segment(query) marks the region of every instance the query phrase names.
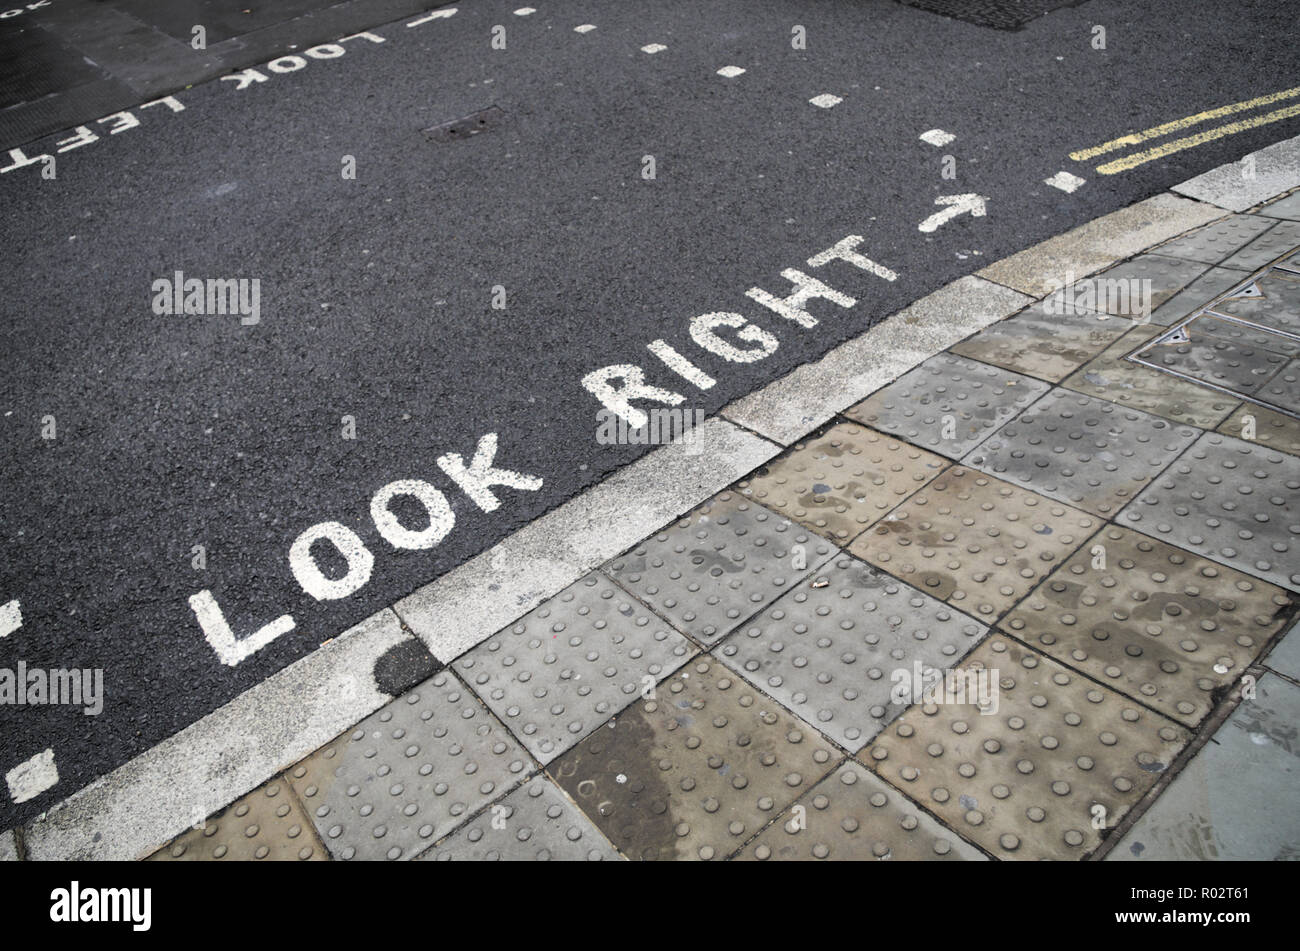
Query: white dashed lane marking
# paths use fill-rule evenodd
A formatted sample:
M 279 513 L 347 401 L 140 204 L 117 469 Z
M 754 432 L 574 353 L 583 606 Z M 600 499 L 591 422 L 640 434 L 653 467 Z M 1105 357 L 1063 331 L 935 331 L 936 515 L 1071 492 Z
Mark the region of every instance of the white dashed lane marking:
M 5 777 L 10 796 L 14 804 L 20 804 L 35 798 L 54 786 L 58 783 L 59 778 L 53 750 L 47 749 L 10 770 Z
M 831 94 L 821 94 L 809 100 L 810 103 L 821 108 L 829 109 L 843 101 L 840 97 L 835 96 Z
M 596 29 L 596 26 L 591 24 L 583 24 L 574 28 L 574 32 L 586 33 Z
M 648 54 L 654 54 L 667 49 L 666 45 L 655 43 L 651 43 L 641 48 L 642 51 Z
M 1064 171 L 1060 171 L 1050 178 L 1046 179 L 1044 183 L 1048 185 L 1068 193 L 1072 193 L 1085 183 L 1085 179 Z
M 729 65 L 717 70 L 717 74 L 726 78 L 734 78 L 744 73 L 744 69 L 733 65 Z
M 924 141 L 934 146 L 939 147 L 946 145 L 955 140 L 956 136 L 941 129 L 933 129 L 923 133 L 919 136 L 920 140 Z
M 20 602 L 17 598 L 0 607 L 0 639 L 5 637 L 22 627 L 22 618 Z

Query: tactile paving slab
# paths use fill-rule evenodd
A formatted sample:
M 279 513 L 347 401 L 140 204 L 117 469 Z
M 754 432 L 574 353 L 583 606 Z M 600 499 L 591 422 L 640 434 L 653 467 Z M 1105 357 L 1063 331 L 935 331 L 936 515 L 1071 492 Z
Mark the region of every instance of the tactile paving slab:
M 974 336 L 951 347 L 950 352 L 1052 382 L 1058 382 L 1095 356 L 1129 328 L 1129 321 L 1089 312 L 1066 316 L 1048 315 L 1035 306 L 1018 315 L 993 324 Z
M 1248 295 L 1244 294 L 1219 300 L 1208 308 L 1215 313 L 1222 314 L 1257 324 L 1295 336 L 1300 336 L 1300 274 L 1277 268 L 1273 268 L 1256 278 L 1251 285 L 1258 293 Z
M 844 413 L 849 417 L 954 459 L 959 458 L 1049 389 L 1046 383 L 1009 370 L 943 352 L 927 360 Z
M 997 859 L 1083 859 L 1102 843 L 1100 828 L 1113 829 L 1168 768 L 1191 736 L 1183 727 L 1011 640 L 994 635 L 968 658 L 965 666 L 997 671 L 999 687 L 995 714 L 985 716 L 972 704 L 925 704 L 911 707 L 858 756 L 880 776 Z
M 1154 310 L 1150 319 L 1151 325 L 1170 326 L 1194 314 L 1220 295 L 1234 291 L 1241 285 L 1250 283 L 1249 275 L 1235 269 L 1211 267 L 1179 293 L 1173 296 Z
M 637 698 L 648 681 L 651 687 L 685 662 L 698 648 L 604 576 L 592 572 L 455 661 L 455 669 L 530 752 L 545 765 Z
M 746 841 L 837 766 L 842 757 L 816 733 L 720 664 L 700 658 L 659 687 L 655 699 L 639 702 L 548 766 L 548 772 L 626 857 L 643 860 L 722 859 L 737 852 Z
M 259 860 L 282 861 L 328 861 L 328 854 L 317 838 L 311 823 L 284 780 L 277 779 L 242 797 L 220 812 L 182 834 L 148 858 L 152 861 L 238 861 Z
M 1300 221 L 1282 221 L 1222 262 L 1222 266 L 1253 271 L 1268 265 L 1292 251 L 1300 247 Z
M 1149 343 L 1159 334 L 1165 333 L 1160 328 L 1138 327 L 1130 331 L 1065 380 L 1062 387 L 1183 423 L 1210 429 L 1222 422 L 1240 403 L 1239 399 L 1125 359 L 1129 353 Z
M 738 483 L 738 489 L 775 512 L 789 518 L 843 545 L 851 540 L 913 492 L 934 478 L 949 462 L 945 458 L 853 423 L 840 423 L 810 442 L 797 444 L 793 452 L 763 468 L 752 478 Z
M 533 767 L 525 751 L 462 684 L 449 671 L 443 671 L 365 719 L 351 731 L 310 756 L 287 774 L 331 854 L 338 859 L 410 859 L 527 777 Z
M 1010 614 L 1000 626 L 1034 648 L 1193 728 L 1212 710 L 1217 694 L 1239 679 L 1285 622 L 1294 601 L 1282 589 L 1155 539 L 1114 525 L 1104 528 Z
M 859 765 L 848 761 L 788 810 L 737 858 L 748 860 L 771 861 L 844 860 L 871 861 L 897 860 L 904 861 L 985 861 L 988 857 L 937 822 L 890 786 Z
M 1119 516 L 1121 523 L 1293 591 L 1300 590 L 1300 481 L 1300 458 L 1217 433 L 1206 433 Z
M 619 860 L 623 859 L 586 816 L 546 776 L 538 775 L 493 805 L 422 856 L 421 860 L 450 861 L 584 861 Z
M 1138 354 L 1139 358 L 1157 367 L 1247 395 L 1254 395 L 1288 363 L 1286 339 L 1254 330 L 1244 325 L 1208 316 L 1200 316 L 1182 326 L 1181 333 L 1166 333 Z M 1278 351 L 1269 348 L 1275 343 L 1281 345 Z
M 724 492 L 672 526 L 637 545 L 634 550 L 609 562 L 605 570 L 631 592 L 696 640 L 709 644 L 717 641 L 839 551 L 824 538 L 733 492 Z
M 1272 219 L 1253 215 L 1233 215 L 1166 243 L 1157 249 L 1157 253 L 1213 265 L 1222 262 L 1271 228 L 1277 222 Z
M 910 684 L 915 663 L 926 669 L 951 667 L 987 633 L 987 627 L 919 591 L 849 556 L 841 556 L 715 649 L 721 660 L 811 725 L 853 752 L 861 748 L 907 706 L 890 700 L 897 677 L 905 676 Z
M 1053 293 L 1040 305 L 1057 312 L 1078 313 L 1081 309 L 1138 319 L 1149 317 L 1148 309 L 1154 311 L 1173 298 L 1181 290 L 1208 270 L 1208 265 L 1193 261 L 1151 254 L 1144 254 Z
M 1218 432 L 1256 442 L 1261 445 L 1295 455 L 1300 455 L 1300 420 L 1251 403 L 1245 403 L 1217 428 Z
M 967 456 L 965 463 L 1034 491 L 1107 518 L 1127 504 L 1201 434 L 1197 428 L 1177 425 L 1160 417 L 1058 388 Z
M 1262 385 L 1257 395 L 1262 399 L 1300 416 L 1300 360 L 1292 359 L 1273 376 Z
M 956 465 L 854 542 L 849 551 L 921 590 L 990 624 L 1008 610 L 1101 525 L 1097 517 L 969 468 Z

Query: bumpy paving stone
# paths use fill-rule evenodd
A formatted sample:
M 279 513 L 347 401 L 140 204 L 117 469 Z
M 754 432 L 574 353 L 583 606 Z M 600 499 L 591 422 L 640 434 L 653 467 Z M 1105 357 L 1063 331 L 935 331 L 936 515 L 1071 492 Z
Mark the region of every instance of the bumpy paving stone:
M 857 540 L 849 551 L 927 593 L 989 623 L 1009 609 L 1100 526 L 1099 518 L 972 469 L 959 466 L 952 468 Z
M 1300 247 L 1300 221 L 1282 221 L 1252 241 L 1237 252 L 1222 262 L 1222 266 L 1250 271 L 1254 271 L 1269 264 Z
M 736 493 L 724 492 L 666 530 L 639 544 L 632 552 L 611 560 L 606 569 L 618 582 L 694 638 L 705 643 L 714 643 L 839 551 L 830 542 Z
M 1300 623 L 1297 623 L 1270 652 L 1265 661 L 1268 667 L 1295 680 L 1300 682 L 1300 632 Z
M 1060 314 L 1077 314 L 1086 311 L 1140 319 L 1145 318 L 1208 270 L 1208 265 L 1188 260 L 1151 254 L 1144 254 L 1049 295 L 1041 306 Z M 1066 322 L 1061 316 L 1057 321 Z
M 947 353 L 930 358 L 846 412 L 847 417 L 896 435 L 950 458 L 959 458 L 988 436 L 991 432 L 1048 390 L 1048 384 L 1008 370 Z
M 985 716 L 971 704 L 928 704 L 911 707 L 858 756 L 882 777 L 991 854 L 1002 859 L 1082 859 L 1102 843 L 1094 821 L 1112 829 L 1153 784 L 1187 743 L 1187 730 L 1009 639 L 993 636 L 967 659 L 966 666 L 997 670 L 1000 685 L 995 714 Z
M 777 513 L 793 520 L 841 544 L 847 543 L 917 489 L 929 482 L 949 463 L 947 459 L 854 423 L 838 424 L 814 440 L 797 445 L 792 453 L 761 469 L 755 477 L 738 483 L 739 490 Z
M 1239 399 L 1130 361 L 1124 357 L 1162 333 L 1159 328 L 1139 327 L 1130 331 L 1064 381 L 1062 387 L 1183 423 L 1211 429 L 1227 418 L 1240 403 Z M 1152 351 L 1158 359 L 1165 347 L 1155 347 Z
M 1206 433 L 1122 513 L 1118 522 L 1292 590 L 1300 590 L 1300 464 L 1300 458 L 1217 433 Z
M 1157 250 L 1159 254 L 1197 261 L 1207 264 L 1218 264 L 1234 254 L 1272 227 L 1276 222 L 1269 218 L 1251 215 L 1233 215 L 1160 246 Z
M 981 852 L 935 821 L 887 784 L 856 763 L 848 761 L 783 814 L 737 858 L 762 861 L 855 860 L 859 861 L 988 860 Z
M 1153 312 L 1150 321 L 1152 325 L 1169 326 L 1186 318 L 1212 302 L 1215 298 L 1232 291 L 1245 282 L 1249 283 L 1249 275 L 1235 269 L 1212 267 L 1181 291 L 1156 308 Z
M 1300 221 L 1300 192 L 1296 192 L 1285 198 L 1273 202 L 1265 206 L 1260 210 L 1259 214 L 1265 216 Z
M 715 649 L 722 661 L 785 705 L 798 716 L 851 751 L 860 749 L 907 705 L 890 699 L 896 676 L 911 676 L 914 666 L 950 668 L 987 633 L 987 628 L 943 603 L 848 556 L 841 556 Z
M 1163 418 L 1058 388 L 967 456 L 964 462 L 1023 487 L 1093 513 L 1109 517 L 1129 502 L 1198 437 L 1199 429 L 1176 425 Z
M 549 766 L 548 771 L 622 853 L 632 859 L 722 859 L 740 850 L 745 841 L 838 765 L 840 756 L 816 733 L 720 664 L 698 659 L 659 688 L 655 699 L 636 703 L 615 720 L 612 727 L 598 730 Z
M 1243 701 L 1205 747 L 1188 764 L 1107 856 L 1107 860 L 1220 861 L 1300 860 L 1300 816 L 1295 793 L 1300 776 L 1300 751 L 1296 726 L 1300 721 L 1300 688 L 1271 674 L 1265 674 L 1256 687 L 1256 699 Z
M 1235 437 L 1246 438 L 1261 445 L 1295 455 L 1300 455 L 1300 420 L 1251 403 L 1245 403 L 1218 427 L 1216 431 Z M 1248 435 L 1253 424 L 1253 435 Z M 1246 418 L 1253 417 L 1253 422 Z
M 543 764 L 558 756 L 638 697 L 646 684 L 653 685 L 683 664 L 696 649 L 687 638 L 672 629 L 605 576 L 593 572 L 456 660 L 454 667 L 526 748 Z
M 259 860 L 282 861 L 324 861 L 330 857 L 317 838 L 310 821 L 284 781 L 277 779 L 239 799 L 195 828 L 186 831 L 150 857 L 151 861 L 237 861 Z
M 1142 359 L 1160 368 L 1192 377 L 1196 380 L 1231 390 L 1239 394 L 1254 395 L 1285 366 L 1288 360 L 1285 350 L 1291 349 L 1284 338 L 1254 330 L 1245 325 L 1206 315 L 1193 319 L 1178 331 L 1165 333 L 1153 340 L 1152 345 L 1138 354 Z M 1279 350 L 1269 349 L 1275 343 L 1280 345 Z
M 1281 370 L 1262 385 L 1256 396 L 1300 416 L 1300 360 L 1292 359 Z
M 521 782 L 533 768 L 525 751 L 450 672 L 444 671 L 377 711 L 352 730 L 290 770 L 289 777 L 331 854 L 338 859 L 404 859 L 414 857 L 506 791 Z
M 1237 296 L 1220 300 L 1211 305 L 1213 312 L 1248 321 L 1293 335 L 1300 335 L 1300 274 L 1274 268 L 1254 281 L 1253 286 L 1259 294 Z
M 591 822 L 547 777 L 538 775 L 499 801 L 422 856 L 422 860 L 447 861 L 584 861 L 619 860 L 623 859 Z
M 1211 711 L 1217 692 L 1239 679 L 1285 622 L 1294 601 L 1284 590 L 1173 546 L 1117 526 L 1107 526 L 1004 620 L 1001 627 L 1030 645 L 1174 719 L 1194 727 Z
M 1046 314 L 1037 305 L 1015 316 L 991 325 L 976 335 L 951 347 L 952 353 L 1057 383 L 1101 351 L 1128 328 L 1129 321 L 1092 313 L 1083 313 L 1066 317 Z

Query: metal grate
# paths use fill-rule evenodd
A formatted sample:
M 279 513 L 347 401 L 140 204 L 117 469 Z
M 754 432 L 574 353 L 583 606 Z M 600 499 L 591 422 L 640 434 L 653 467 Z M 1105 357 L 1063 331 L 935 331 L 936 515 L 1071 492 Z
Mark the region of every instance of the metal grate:
M 899 0 L 905 5 L 980 26 L 1009 31 L 1019 30 L 1028 23 L 1056 9 L 1080 4 L 1086 0 Z

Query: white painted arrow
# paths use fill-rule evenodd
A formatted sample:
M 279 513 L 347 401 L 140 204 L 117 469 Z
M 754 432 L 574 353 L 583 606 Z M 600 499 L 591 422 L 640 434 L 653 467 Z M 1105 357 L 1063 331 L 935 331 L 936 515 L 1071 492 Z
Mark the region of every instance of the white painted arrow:
M 935 199 L 935 204 L 947 206 L 918 225 L 919 230 L 926 233 L 934 232 L 941 225 L 963 213 L 968 212 L 974 217 L 983 217 L 986 213 L 986 197 L 971 193 L 951 196 L 941 196 Z
M 458 8 L 450 8 L 441 10 L 433 11 L 426 16 L 406 24 L 408 28 L 424 24 L 433 20 L 441 18 L 448 18 L 456 14 Z

